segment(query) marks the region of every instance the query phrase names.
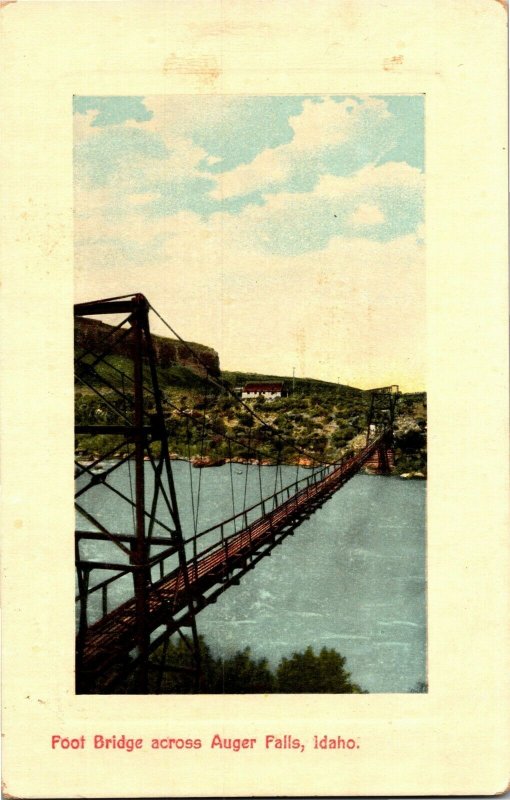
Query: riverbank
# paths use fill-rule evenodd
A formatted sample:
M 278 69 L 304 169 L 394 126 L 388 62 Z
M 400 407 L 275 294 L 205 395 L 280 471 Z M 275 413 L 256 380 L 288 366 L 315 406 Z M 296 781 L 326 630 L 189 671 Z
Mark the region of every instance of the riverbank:
M 189 458 L 176 453 L 169 453 L 170 461 L 190 463 L 193 468 L 198 469 L 218 468 L 230 464 L 250 466 L 272 467 L 276 464 L 269 459 L 245 459 L 241 457 L 226 458 L 200 457 L 193 457 Z M 76 455 L 76 464 L 85 469 L 92 467 L 92 472 L 99 474 L 105 470 L 100 465 L 94 466 L 100 458 L 99 454 L 91 454 L 86 456 Z M 426 474 L 421 471 L 400 473 L 394 468 L 389 474 L 394 477 L 398 477 L 404 480 L 426 480 Z M 280 463 L 285 467 L 297 467 L 305 469 L 311 469 L 318 464 L 310 459 L 300 458 L 298 463 Z M 112 457 L 103 463 L 111 463 L 126 457 L 128 453 L 121 453 Z M 372 475 L 377 474 L 371 469 L 362 468 L 361 474 Z M 150 463 L 150 459 L 146 456 L 143 460 Z

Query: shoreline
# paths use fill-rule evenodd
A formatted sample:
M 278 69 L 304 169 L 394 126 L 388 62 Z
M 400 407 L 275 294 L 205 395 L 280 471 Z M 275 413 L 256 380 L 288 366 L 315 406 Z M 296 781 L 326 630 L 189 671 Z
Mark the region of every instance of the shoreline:
M 230 464 L 252 466 L 273 467 L 277 465 L 269 459 L 245 459 L 241 457 L 225 458 L 217 458 L 206 456 L 202 457 L 194 456 L 190 458 L 174 453 L 170 453 L 170 460 L 190 463 L 194 469 L 206 469 L 224 466 Z M 393 477 L 409 481 L 427 481 L 427 475 L 422 471 L 411 471 L 399 473 L 395 470 L 385 477 Z M 100 456 L 86 456 L 80 455 L 75 457 L 79 466 L 86 469 L 93 465 Z M 280 466 L 307 469 L 313 469 L 313 463 L 309 460 L 302 459 L 299 463 L 281 463 Z M 369 476 L 382 477 L 375 472 L 361 468 L 358 474 Z M 110 462 L 114 462 L 124 457 L 123 453 L 106 460 Z M 97 465 L 93 471 L 99 473 L 104 471 Z M 146 455 L 143 460 L 150 463 L 150 459 Z M 332 466 L 341 462 L 330 462 Z

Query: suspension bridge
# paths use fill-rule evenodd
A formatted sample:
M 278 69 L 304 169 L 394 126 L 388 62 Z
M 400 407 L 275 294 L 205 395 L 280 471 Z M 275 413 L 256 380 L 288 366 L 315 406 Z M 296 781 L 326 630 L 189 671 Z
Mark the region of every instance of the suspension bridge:
M 388 473 L 392 467 L 393 422 L 399 387 L 383 387 L 370 391 L 364 447 L 329 464 L 312 452 L 308 452 L 264 419 L 208 369 L 195 349 L 181 338 L 141 294 L 77 304 L 74 309 L 75 318 L 113 315 L 115 324 L 102 327 L 92 346 L 78 349 L 75 360 L 75 382 L 96 399 L 101 410 L 100 419 L 75 426 L 76 435 L 99 437 L 110 444 L 91 461 L 75 460 L 77 524 L 75 546 L 77 586 L 76 687 L 78 693 L 114 693 L 128 681 L 139 694 L 147 691 L 150 671 L 172 668 L 189 672 L 193 690 L 200 690 L 200 650 L 196 616 L 264 559 L 366 464 L 380 473 Z M 149 323 L 150 313 L 156 314 L 202 369 L 204 384 L 218 392 L 229 393 L 257 423 L 265 439 L 274 443 L 275 484 L 265 493 L 260 479 L 260 493 L 255 502 L 248 500 L 245 482 L 242 509 L 237 511 L 232 481 L 232 514 L 199 531 L 198 522 L 201 477 L 199 469 L 198 492 L 194 496 L 191 463 L 190 470 L 193 531 L 188 537 L 183 532 L 172 466 L 165 410 L 169 404 L 160 387 L 155 346 Z M 86 499 L 99 491 L 109 492 L 132 511 L 132 524 L 115 531 Z M 189 649 L 191 667 L 167 666 L 163 657 L 157 665 L 151 655 L 159 648 L 164 649 L 172 635 L 180 636 Z M 247 464 L 267 464 L 267 448 L 263 452 L 254 434 L 239 442 L 232 433 L 222 432 L 229 449 L 235 444 Z M 279 456 L 284 446 L 291 447 L 307 468 L 297 467 L 295 478 L 284 486 Z M 205 403 L 203 413 L 196 418 L 175 405 L 175 410 L 201 429 L 203 445 L 206 430 L 218 430 L 207 416 Z M 90 557 L 90 546 L 97 542 L 108 543 L 115 555 L 110 558 Z M 125 492 L 113 478 L 122 468 L 129 470 L 130 492 Z M 118 584 L 131 586 L 123 602 L 111 601 Z M 231 479 L 233 458 L 229 458 Z

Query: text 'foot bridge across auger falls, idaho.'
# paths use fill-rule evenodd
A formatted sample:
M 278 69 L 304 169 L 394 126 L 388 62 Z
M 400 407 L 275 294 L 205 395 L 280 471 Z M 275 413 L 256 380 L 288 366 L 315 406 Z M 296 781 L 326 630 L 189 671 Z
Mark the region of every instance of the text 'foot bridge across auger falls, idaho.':
M 183 340 L 141 294 L 77 304 L 73 311 L 80 324 L 89 325 L 88 336 L 81 342 L 78 334 L 75 355 L 75 383 L 96 402 L 93 417 L 75 427 L 75 434 L 93 441 L 93 458 L 77 455 L 75 500 L 77 519 L 75 550 L 77 577 L 76 688 L 78 693 L 110 693 L 125 690 L 126 682 L 138 693 L 148 692 L 149 671 L 155 669 L 151 654 L 177 633 L 189 648 L 191 690 L 200 691 L 200 649 L 196 616 L 264 558 L 365 465 L 370 464 L 378 473 L 389 473 L 393 457 L 393 422 L 399 387 L 384 387 L 367 392 L 367 430 L 362 449 L 348 452 L 334 463 L 327 463 L 289 440 L 289 436 L 261 417 L 256 405 L 246 402 L 211 369 L 195 346 Z M 183 530 L 169 444 L 168 408 L 184 418 L 189 444 L 193 425 L 203 453 L 207 437 L 223 438 L 230 467 L 232 514 L 200 531 L 198 525 L 202 469 L 194 480 L 189 449 L 189 490 L 185 495 L 191 505 L 192 531 L 188 536 Z M 164 397 L 160 387 L 158 356 L 163 340 L 150 334 L 149 313 L 153 312 L 176 338 L 175 346 L 186 355 L 205 394 L 201 412 L 188 410 Z M 239 440 L 229 427 L 218 426 L 207 412 L 209 395 L 231 395 L 250 422 L 249 435 Z M 236 509 L 232 468 L 233 463 L 246 465 L 242 509 Z M 280 454 L 291 447 L 298 463 L 292 481 L 284 485 Z M 255 500 L 247 494 L 248 464 L 258 469 L 258 494 Z M 113 518 L 100 512 L 110 498 L 128 508 L 130 516 L 116 513 Z M 269 463 L 273 468 L 270 491 L 260 474 Z M 115 316 L 111 325 L 82 318 Z M 116 479 L 123 469 L 129 477 L 128 489 Z M 107 558 L 97 555 L 97 544 L 110 554 Z

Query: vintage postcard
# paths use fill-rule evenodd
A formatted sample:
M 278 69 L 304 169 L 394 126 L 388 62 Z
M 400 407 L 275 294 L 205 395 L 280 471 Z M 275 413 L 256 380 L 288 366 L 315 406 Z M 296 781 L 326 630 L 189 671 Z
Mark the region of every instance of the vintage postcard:
M 4 4 L 0 11 L 6 42 L 2 104 L 7 147 L 2 367 L 3 595 L 3 790 L 6 797 L 364 796 L 504 793 L 508 777 L 508 418 L 505 57 L 506 9 L 492 0 L 384 4 L 325 0 L 313 6 L 297 3 L 52 2 Z

